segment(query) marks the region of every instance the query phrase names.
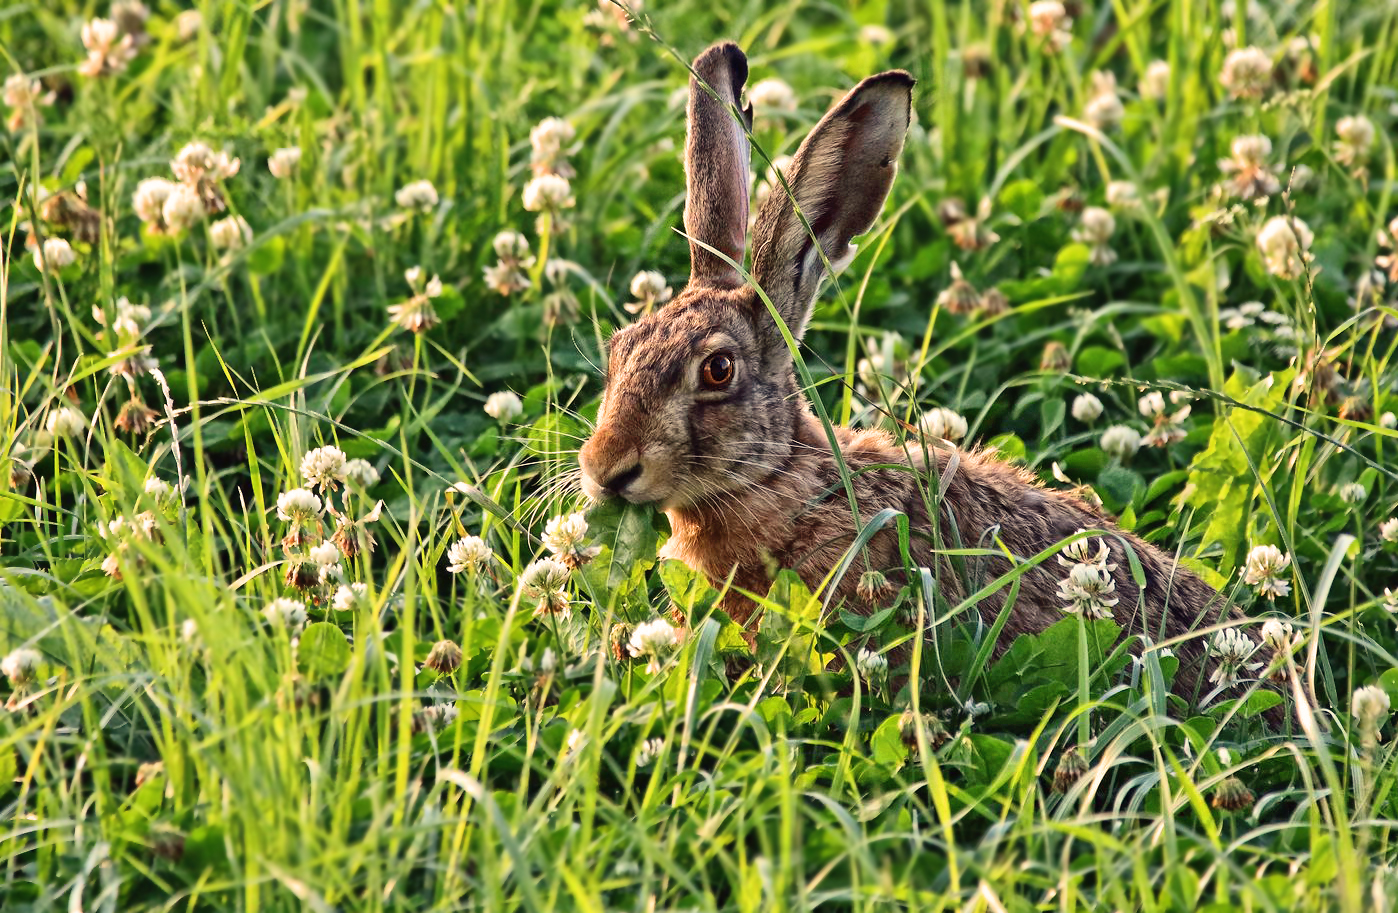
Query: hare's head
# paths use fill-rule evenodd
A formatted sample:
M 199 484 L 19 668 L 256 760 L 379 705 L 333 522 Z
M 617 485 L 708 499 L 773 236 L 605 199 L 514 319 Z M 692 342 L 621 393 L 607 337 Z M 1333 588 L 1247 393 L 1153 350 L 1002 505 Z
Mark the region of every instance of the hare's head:
M 749 211 L 750 107 L 741 107 L 740 96 L 747 74 L 747 61 L 736 45 L 723 42 L 696 58 L 690 83 L 686 153 L 687 195 L 684 222 L 691 249 L 691 278 L 686 288 L 662 309 L 616 333 L 610 342 L 606 385 L 595 432 L 580 453 L 584 492 L 594 500 L 614 496 L 673 509 L 691 506 L 709 497 L 757 485 L 777 471 L 791 450 L 793 429 L 806 410 L 783 333 L 754 284 L 760 287 L 796 341 L 801 339 L 828 263 L 840 267 L 854 255 L 850 240 L 869 229 L 886 199 L 909 122 L 913 78 L 903 71 L 889 71 L 866 79 L 835 105 L 804 141 L 784 174 L 791 193 L 774 186 L 755 222 L 750 283 L 742 275 Z

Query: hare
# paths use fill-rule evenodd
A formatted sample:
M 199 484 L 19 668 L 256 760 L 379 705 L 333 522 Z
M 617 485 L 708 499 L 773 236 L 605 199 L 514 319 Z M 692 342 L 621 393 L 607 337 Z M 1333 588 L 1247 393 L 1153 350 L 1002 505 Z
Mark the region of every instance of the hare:
M 686 230 L 693 268 L 688 286 L 663 308 L 617 332 L 610 340 L 607 378 L 594 432 L 579 452 L 583 492 L 593 501 L 615 497 L 664 509 L 674 531 L 664 550 L 727 588 L 721 607 L 739 624 L 750 625 L 775 568 L 793 568 L 813 591 L 822 584 L 858 535 L 834 449 L 848 469 L 861 527 L 888 507 L 908 515 L 913 563 L 930 569 L 951 606 L 1011 569 L 1008 558 L 947 559 L 945 548 L 990 546 L 1025 562 L 1082 529 L 1105 531 L 1091 548 L 1109 547 L 1116 623 L 1157 643 L 1218 622 L 1223 601 L 1209 585 L 1072 494 L 1046 489 L 1028 473 L 982 452 L 899 443 L 885 431 L 835 427 L 831 438 L 803 394 L 784 335 L 761 296 L 741 275 L 749 216 L 749 108 L 738 101 L 747 76 L 746 58 L 735 44 L 721 42 L 694 61 L 688 105 Z M 869 230 L 888 195 L 909 124 L 914 78 L 896 69 L 866 78 L 832 107 L 801 145 L 785 174 L 791 193 L 774 187 L 754 223 L 751 273 L 796 341 L 801 340 L 827 267 L 849 262 L 852 238 Z M 1023 574 L 1002 645 L 1019 633 L 1040 631 L 1064 616 L 1060 585 L 1070 564 L 1049 558 Z M 901 582 L 904 563 L 892 524 L 875 534 L 831 595 L 863 611 L 857 582 L 866 566 Z M 1176 647 L 1182 659 L 1176 690 L 1191 694 L 1203 666 L 1201 638 L 1191 637 Z M 1004 607 L 1008 586 L 981 598 L 978 609 L 988 625 Z M 1145 576 L 1144 592 L 1133 580 L 1128 545 Z

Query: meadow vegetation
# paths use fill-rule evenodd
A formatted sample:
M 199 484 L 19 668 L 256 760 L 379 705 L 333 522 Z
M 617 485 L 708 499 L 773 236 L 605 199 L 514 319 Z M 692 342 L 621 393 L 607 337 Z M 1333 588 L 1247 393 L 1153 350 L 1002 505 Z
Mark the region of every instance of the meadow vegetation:
M 1398 894 L 1392 697 L 1398 696 L 1398 331 L 1398 222 L 1392 130 L 1398 119 L 1398 5 L 1364 2 L 903 0 L 598 3 L 587 0 L 19 3 L 0 8 L 0 313 L 0 907 L 35 910 L 667 910 L 1384 910 Z M 774 174 L 822 112 L 860 77 L 901 66 L 918 78 L 914 121 L 885 213 L 820 300 L 803 351 L 811 395 L 833 421 L 983 446 L 1092 501 L 1212 583 L 1248 620 L 1199 628 L 1210 672 L 1192 695 L 1170 692 L 1179 642 L 1124 639 L 1103 605 L 1112 594 L 1065 588 L 1062 622 L 1015 640 L 939 594 L 930 572 L 900 588 L 868 575 L 880 611 L 860 614 L 778 574 L 751 643 L 715 606 L 717 590 L 685 565 L 659 558 L 667 520 L 651 508 L 583 503 L 575 456 L 596 412 L 608 333 L 669 300 L 688 274 L 681 224 L 687 61 L 718 38 L 736 39 L 751 58 L 755 196 L 784 192 Z M 1090 538 L 1043 558 L 1093 567 Z M 995 550 L 985 542 L 955 544 L 958 563 Z

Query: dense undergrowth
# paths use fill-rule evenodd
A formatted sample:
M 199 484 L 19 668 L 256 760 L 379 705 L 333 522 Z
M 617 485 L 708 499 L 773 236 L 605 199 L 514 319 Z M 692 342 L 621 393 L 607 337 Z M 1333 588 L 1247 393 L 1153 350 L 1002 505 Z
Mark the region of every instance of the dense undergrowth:
M 1200 910 L 1385 909 L 1396 884 L 1390 695 L 1398 692 L 1398 476 L 1393 469 L 1398 260 L 1392 129 L 1398 114 L 1398 12 L 1383 4 L 1193 3 L 656 3 L 630 18 L 617 5 L 576 2 L 273 3 L 13 4 L 0 11 L 7 131 L 0 134 L 3 492 L 0 496 L 0 644 L 8 705 L 0 723 L 0 904 L 9 909 L 729 909 Z M 921 585 L 890 594 L 883 612 L 860 616 L 779 575 L 751 649 L 692 570 L 660 557 L 664 515 L 607 505 L 581 518 L 575 454 L 595 414 L 605 337 L 683 285 L 683 62 L 725 36 L 750 54 L 758 194 L 777 192 L 767 172 L 856 78 L 897 66 L 919 78 L 914 123 L 885 215 L 817 309 L 804 349 L 818 396 L 834 420 L 985 443 L 1059 487 L 1074 487 L 1212 582 L 1286 658 L 1275 663 L 1225 631 L 1207 631 L 1212 675 L 1196 695 L 1171 695 L 1172 644 L 1131 652 L 1112 622 L 1075 616 L 1006 647 Z

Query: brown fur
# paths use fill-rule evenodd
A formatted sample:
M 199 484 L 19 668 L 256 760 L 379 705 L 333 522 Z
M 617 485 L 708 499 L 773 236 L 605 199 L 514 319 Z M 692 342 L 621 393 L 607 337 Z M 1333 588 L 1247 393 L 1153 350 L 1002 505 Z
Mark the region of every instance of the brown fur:
M 580 452 L 584 491 L 593 499 L 619 495 L 637 503 L 656 503 L 667 512 L 674 532 L 665 552 L 702 571 L 717 584 L 733 580 L 722 607 L 740 623 L 750 624 L 774 567 L 794 568 L 811 588 L 819 587 L 856 537 L 848 500 L 825 429 L 813 415 L 796 378 L 789 350 L 759 293 L 704 245 L 742 262 L 741 232 L 747 221 L 746 164 L 734 160 L 748 148 L 736 117 L 747 65 L 735 45 L 716 45 L 695 60 L 689 113 L 687 229 L 695 267 L 689 286 L 668 306 L 616 333 L 610 345 L 608 378 L 594 434 Z M 1017 560 L 1030 559 L 1081 529 L 1103 529 L 1115 564 L 1116 622 L 1157 642 L 1217 622 L 1222 600 L 1201 580 L 1073 495 L 1045 489 L 1032 476 L 985 453 L 899 444 L 884 431 L 837 428 L 834 436 L 850 472 L 862 523 L 888 507 L 907 513 L 913 532 L 910 555 L 916 565 L 931 568 L 948 603 L 955 605 L 967 596 L 963 572 L 976 590 L 1011 568 L 1010 560 L 994 556 L 949 560 L 933 546 L 934 512 L 943 547 L 1005 547 Z M 851 238 L 868 230 L 885 201 L 908 124 L 913 79 L 898 70 L 867 79 L 836 104 L 801 146 L 786 175 L 809 232 L 788 195 L 775 188 L 756 220 L 752 274 L 799 341 L 827 261 L 848 261 Z M 1057 585 L 1068 569 L 1052 558 L 1024 574 L 1002 644 L 1020 633 L 1039 631 L 1063 617 Z M 857 606 L 857 579 L 866 565 L 901 581 L 903 564 L 892 527 L 877 533 L 833 594 L 836 601 Z M 701 365 L 719 351 L 735 360 L 734 380 L 722 391 L 701 384 Z M 1202 644 L 1193 637 L 1183 647 L 1177 691 L 1192 692 L 1202 665 Z M 987 625 L 1000 613 L 1009 589 L 1004 587 L 977 605 Z M 1131 578 L 1126 546 L 1135 552 L 1146 576 L 1144 594 Z M 946 490 L 940 505 L 932 503 L 940 484 Z

